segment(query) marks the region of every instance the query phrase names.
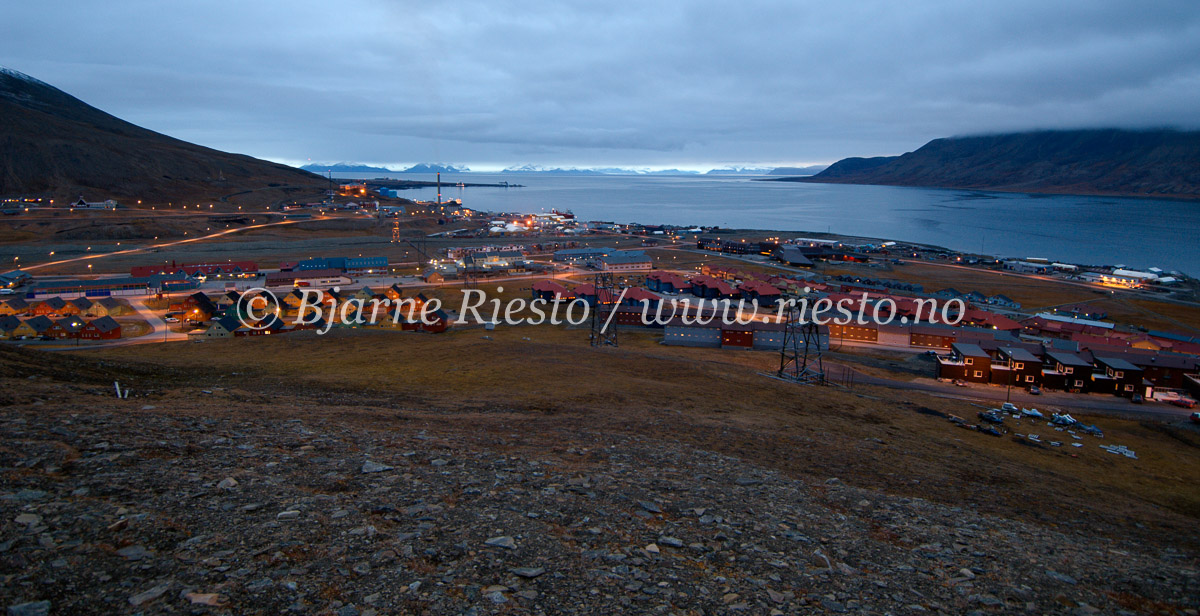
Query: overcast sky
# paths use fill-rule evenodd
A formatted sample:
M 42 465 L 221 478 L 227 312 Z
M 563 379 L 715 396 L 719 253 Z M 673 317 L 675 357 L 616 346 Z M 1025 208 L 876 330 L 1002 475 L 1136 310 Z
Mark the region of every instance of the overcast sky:
M 728 165 L 829 163 L 844 156 L 898 154 L 946 135 L 1051 127 L 1162 126 L 1200 127 L 1200 2 L 1021 1 L 749 2 L 396 2 L 368 0 L 256 2 L 110 0 L 101 2 L 8 2 L 0 34 L 0 64 L 31 74 L 124 119 L 189 141 L 284 162 L 360 161 L 397 165 L 430 162 L 465 164 L 477 169 L 515 165 L 675 167 L 704 169 Z

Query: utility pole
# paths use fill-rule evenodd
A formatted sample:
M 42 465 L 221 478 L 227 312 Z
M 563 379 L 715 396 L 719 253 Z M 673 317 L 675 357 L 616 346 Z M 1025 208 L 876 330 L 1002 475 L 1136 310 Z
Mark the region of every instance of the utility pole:
M 792 301 L 786 318 L 783 342 L 781 347 L 780 366 L 777 377 L 803 384 L 826 384 L 826 376 L 823 366 L 819 328 L 816 323 L 805 319 L 802 309 L 797 304 L 794 296 L 788 295 L 780 301 Z
M 591 315 L 591 325 L 590 342 L 592 346 L 618 346 L 617 333 L 615 326 L 610 328 L 605 327 L 608 322 L 607 316 L 602 314 L 602 310 L 605 305 L 606 300 L 610 301 L 614 298 L 613 289 L 613 278 L 611 273 L 596 273 L 594 280 L 594 288 L 596 295 L 596 305 Z M 612 305 L 608 311 L 610 315 L 618 306 Z

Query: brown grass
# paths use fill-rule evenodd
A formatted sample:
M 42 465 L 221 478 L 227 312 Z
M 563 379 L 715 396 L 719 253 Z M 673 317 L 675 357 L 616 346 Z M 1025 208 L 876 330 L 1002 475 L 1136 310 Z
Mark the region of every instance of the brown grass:
M 966 402 L 874 388 L 847 390 L 793 386 L 760 375 L 778 365 L 776 354 L 659 346 L 655 335 L 622 333 L 621 348 L 595 349 L 586 345 L 587 330 L 524 327 L 485 332 L 479 329 L 434 336 L 374 331 L 339 331 L 320 338 L 306 333 L 279 338 L 103 350 L 105 360 L 145 362 L 201 375 L 240 372 L 243 380 L 221 383 L 278 396 L 293 396 L 297 390 L 343 392 L 363 407 L 364 417 L 374 417 L 374 405 L 389 409 L 379 420 L 399 413 L 449 425 L 476 425 L 483 435 L 493 423 L 531 443 L 560 446 L 575 430 L 621 432 L 681 441 L 807 477 L 838 477 L 851 483 L 1057 523 L 1078 520 L 1112 530 L 1135 518 L 1154 528 L 1184 529 L 1200 516 L 1200 492 L 1192 479 L 1200 470 L 1199 439 L 1187 429 L 1101 417 L 1090 417 L 1107 432 L 1104 442 L 1086 436 L 1083 448 L 1032 447 L 957 428 L 920 408 L 972 418 L 978 408 Z M 1066 434 L 1026 423 L 1011 429 L 1041 434 L 1044 440 L 1073 441 Z M 1101 451 L 1098 443 L 1125 444 L 1139 453 L 1136 461 Z

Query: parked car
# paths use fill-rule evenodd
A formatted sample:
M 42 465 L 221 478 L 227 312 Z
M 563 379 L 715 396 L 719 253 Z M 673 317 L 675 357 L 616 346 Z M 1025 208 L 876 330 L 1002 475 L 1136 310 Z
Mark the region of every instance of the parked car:
M 7 288 L 3 288 L 1 289 L 0 290 L 0 295 L 10 295 L 15 294 L 15 290 Z
M 1144 402 L 1144 397 L 1140 394 L 1134 394 L 1131 398 L 1131 402 L 1136 404 L 1140 404 Z
M 1006 402 L 1001 406 L 1001 410 L 1007 413 L 1014 413 L 1018 411 L 1018 407 L 1014 404 L 1010 402 Z
M 1200 424 L 1200 412 L 1194 412 L 1190 414 L 1189 418 L 1191 422 Z
M 1196 401 L 1192 399 L 1188 398 L 1184 398 L 1180 397 L 1182 398 L 1177 398 L 1171 401 L 1171 403 L 1177 406 L 1189 409 L 1196 408 Z
M 1035 386 L 1031 386 L 1030 390 L 1030 394 L 1033 395 L 1041 395 L 1042 392 L 1039 386 L 1033 385 Z
M 163 320 L 168 323 L 179 323 L 179 319 L 175 317 L 167 317 Z
M 967 382 L 962 379 L 954 379 L 953 383 L 955 386 L 962 387 L 966 387 L 968 386 Z

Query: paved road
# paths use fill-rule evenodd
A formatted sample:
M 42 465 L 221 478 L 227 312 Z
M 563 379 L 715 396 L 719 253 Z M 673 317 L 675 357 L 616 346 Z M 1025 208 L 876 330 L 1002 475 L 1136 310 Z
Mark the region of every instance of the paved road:
M 203 236 L 153 244 L 105 253 L 98 253 L 72 258 L 53 261 L 30 265 L 23 265 L 19 268 L 27 272 L 50 266 L 100 259 L 117 255 L 135 254 L 178 245 L 206 241 L 223 236 L 255 229 L 284 225 L 327 220 L 327 217 L 314 217 L 310 219 L 291 219 L 228 229 Z

